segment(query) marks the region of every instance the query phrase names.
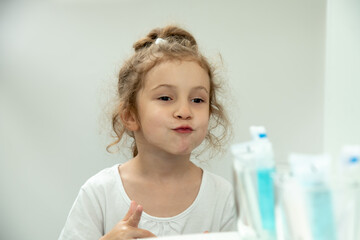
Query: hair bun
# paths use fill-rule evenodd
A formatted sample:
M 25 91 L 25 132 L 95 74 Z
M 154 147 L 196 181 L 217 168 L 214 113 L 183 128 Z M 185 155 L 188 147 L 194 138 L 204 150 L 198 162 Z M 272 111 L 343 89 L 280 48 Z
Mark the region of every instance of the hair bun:
M 134 46 L 135 51 L 137 51 L 141 49 L 149 47 L 155 42 L 157 38 L 161 38 L 166 40 L 170 43 L 172 43 L 176 42 L 187 47 L 197 47 L 197 43 L 194 37 L 187 31 L 179 27 L 172 25 L 165 26 L 167 27 L 153 29 L 145 38 L 141 39 L 135 43 L 134 42 L 133 48 Z

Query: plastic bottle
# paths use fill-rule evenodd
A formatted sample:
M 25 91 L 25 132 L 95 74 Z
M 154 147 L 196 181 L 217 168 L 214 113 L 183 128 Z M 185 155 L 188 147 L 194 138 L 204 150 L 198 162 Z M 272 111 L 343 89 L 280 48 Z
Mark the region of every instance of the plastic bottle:
M 260 212 L 262 227 L 265 236 L 262 237 L 270 239 L 275 239 L 276 232 L 275 219 L 275 207 L 274 186 L 273 175 L 275 171 L 275 166 L 274 155 L 271 142 L 269 140 L 265 128 L 262 126 L 251 126 L 250 129 L 251 137 L 252 135 L 254 154 L 255 152 L 256 170 L 257 191 L 258 199 L 258 204 Z
M 336 195 L 337 217 L 342 220 L 338 222 L 337 226 L 338 234 L 338 239 L 351 240 L 360 239 L 360 232 L 359 228 L 360 218 L 360 209 L 359 205 L 360 199 L 360 145 L 347 145 L 342 148 L 339 164 L 337 168 L 337 174 L 336 181 L 340 188 L 340 192 Z
M 337 239 L 336 232 L 336 228 L 333 203 L 332 189 L 329 187 L 330 157 L 325 155 L 290 154 L 290 164 L 294 179 L 298 182 L 304 196 L 304 203 L 305 207 L 312 240 L 333 240 Z
M 235 191 L 236 203 L 238 215 L 238 228 L 241 233 L 244 229 L 245 225 L 253 230 L 252 236 L 256 237 L 257 233 L 261 231 L 261 222 L 259 209 L 257 203 L 256 180 L 254 177 L 254 169 L 256 168 L 254 154 L 251 142 L 246 142 L 244 143 L 232 145 L 231 150 L 234 157 L 233 166 L 234 185 Z

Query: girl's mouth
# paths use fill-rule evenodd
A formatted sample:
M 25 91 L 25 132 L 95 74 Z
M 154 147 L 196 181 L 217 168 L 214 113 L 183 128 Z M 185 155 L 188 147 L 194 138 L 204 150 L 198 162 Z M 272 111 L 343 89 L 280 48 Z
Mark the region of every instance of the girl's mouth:
M 190 133 L 194 130 L 190 127 L 188 126 L 183 126 L 173 129 L 175 131 L 179 133 Z

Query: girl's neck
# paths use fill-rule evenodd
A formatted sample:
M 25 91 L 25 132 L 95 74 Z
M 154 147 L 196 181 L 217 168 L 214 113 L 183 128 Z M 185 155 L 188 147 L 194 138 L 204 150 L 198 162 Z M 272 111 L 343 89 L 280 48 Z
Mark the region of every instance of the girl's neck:
M 132 163 L 138 173 L 145 177 L 158 178 L 164 179 L 169 178 L 175 178 L 179 177 L 184 176 L 185 173 L 189 173 L 189 170 L 194 170 L 198 168 L 190 160 L 190 155 L 172 156 L 166 156 L 152 155 L 148 153 L 143 155 L 140 151 L 139 153 L 133 160 L 132 158 Z

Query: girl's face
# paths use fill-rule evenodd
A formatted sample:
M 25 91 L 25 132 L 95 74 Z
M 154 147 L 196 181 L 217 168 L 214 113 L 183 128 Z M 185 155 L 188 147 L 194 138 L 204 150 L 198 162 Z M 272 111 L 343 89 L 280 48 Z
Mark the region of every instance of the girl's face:
M 198 63 L 191 61 L 168 61 L 159 64 L 154 67 L 146 74 L 143 87 L 137 94 L 137 107 L 140 126 L 134 132 L 136 141 L 139 151 L 145 150 L 158 152 L 160 151 L 175 155 L 189 155 L 204 139 L 207 133 L 209 118 L 209 104 L 210 82 L 208 74 Z

